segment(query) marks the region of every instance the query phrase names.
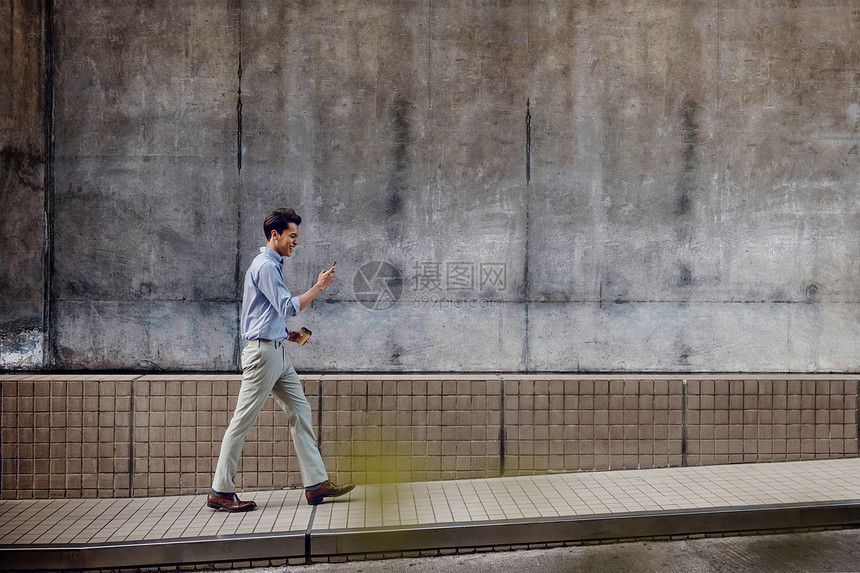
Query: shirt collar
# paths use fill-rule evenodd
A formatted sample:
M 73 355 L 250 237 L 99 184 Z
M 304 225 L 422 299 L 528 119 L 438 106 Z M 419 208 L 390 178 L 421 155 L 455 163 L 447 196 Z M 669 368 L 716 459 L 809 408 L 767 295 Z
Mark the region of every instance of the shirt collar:
M 260 247 L 260 253 L 264 254 L 275 262 L 279 265 L 283 263 L 283 257 L 279 255 L 276 251 L 268 247 Z

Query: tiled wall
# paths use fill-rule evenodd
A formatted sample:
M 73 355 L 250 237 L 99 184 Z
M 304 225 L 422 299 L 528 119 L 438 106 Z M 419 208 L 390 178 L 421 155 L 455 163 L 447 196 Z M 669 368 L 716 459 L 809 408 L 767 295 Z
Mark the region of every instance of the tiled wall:
M 134 461 L 133 495 L 155 495 L 187 493 L 205 491 L 210 487 L 223 435 L 235 408 L 241 381 L 241 377 L 229 375 L 165 376 L 143 376 L 134 381 L 134 399 L 135 409 L 133 423 L 134 443 L 131 457 Z M 270 397 L 266 403 L 254 427 L 247 438 L 236 484 L 240 489 L 253 489 L 280 487 L 300 482 L 299 466 L 291 447 L 285 414 Z M 318 413 L 319 377 L 306 377 L 303 382 L 311 406 Z
M 462 376 L 454 378 L 441 378 L 389 376 L 366 377 L 326 376 L 323 381 L 322 449 L 329 471 L 339 479 L 361 483 L 420 481 L 492 476 L 499 474 L 500 380 L 496 377 Z
M 334 480 L 367 483 L 433 480 L 570 471 L 849 457 L 858 456 L 858 377 L 820 376 L 704 376 L 671 378 L 651 376 L 394 376 L 303 376 L 329 473 Z M 234 407 L 241 377 L 235 375 L 65 376 L 1 375 L 0 428 L 2 432 L 0 494 L 4 498 L 144 496 L 203 492 L 209 488 L 220 442 Z M 242 490 L 299 486 L 299 471 L 284 413 L 269 399 L 246 443 L 237 485 Z
M 519 378 L 505 380 L 505 447 L 504 466 L 506 474 L 530 474 L 550 471 L 595 470 L 679 466 L 682 462 L 682 382 L 678 380 L 627 378 L 623 379 L 593 378 Z
M 687 384 L 687 461 L 689 465 L 702 465 L 744 462 L 759 462 L 856 456 L 858 452 L 858 381 L 854 379 L 773 379 L 689 380 Z
M 2 385 L 0 453 L 2 460 L 2 498 L 112 496 L 129 490 L 129 460 L 130 444 L 129 421 L 131 402 L 131 377 L 114 376 L 103 379 L 80 377 L 55 378 L 51 377 L 18 377 L 4 376 L 0 381 Z

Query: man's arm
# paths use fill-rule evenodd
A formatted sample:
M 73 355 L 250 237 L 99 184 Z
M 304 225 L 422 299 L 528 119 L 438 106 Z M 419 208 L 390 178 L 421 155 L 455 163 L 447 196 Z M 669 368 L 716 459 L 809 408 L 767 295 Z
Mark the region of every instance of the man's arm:
M 257 272 L 254 282 L 257 288 L 273 306 L 282 318 L 286 319 L 296 315 L 300 309 L 299 297 L 292 297 L 289 291 L 285 286 L 284 279 L 279 267 L 273 263 L 268 264 L 264 263 Z
M 298 296 L 301 311 L 305 308 L 332 283 L 335 273 L 334 266 L 330 269 L 319 273 L 317 283 L 306 292 L 299 295 Z

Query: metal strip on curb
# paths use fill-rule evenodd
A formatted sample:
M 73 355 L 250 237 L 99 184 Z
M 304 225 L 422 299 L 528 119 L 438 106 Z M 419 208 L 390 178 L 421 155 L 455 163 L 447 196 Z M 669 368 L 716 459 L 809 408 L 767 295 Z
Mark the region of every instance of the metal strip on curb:
M 112 543 L 76 545 L 29 545 L 0 547 L 0 571 L 70 570 L 93 569 L 104 569 L 244 561 L 304 557 L 306 553 L 306 533 L 302 531 L 294 533 L 219 536 L 200 538 L 144 541 L 127 543 Z
M 317 531 L 312 534 L 311 556 L 322 556 L 530 544 L 596 540 L 657 537 L 672 535 L 765 531 L 860 524 L 860 500 L 821 504 L 795 504 L 764 506 L 715 508 L 572 517 L 511 520 L 477 523 L 457 523 L 399 527 Z
M 304 555 L 306 563 L 310 563 L 311 549 L 311 538 L 313 526 L 318 506 L 314 505 L 312 508 L 310 517 L 308 523 L 307 527 L 304 534 Z

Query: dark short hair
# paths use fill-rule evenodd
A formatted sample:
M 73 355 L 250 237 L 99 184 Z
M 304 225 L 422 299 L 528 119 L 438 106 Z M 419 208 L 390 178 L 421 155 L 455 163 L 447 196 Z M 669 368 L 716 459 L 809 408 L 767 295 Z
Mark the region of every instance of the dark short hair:
M 280 234 L 288 227 L 289 223 L 294 223 L 298 226 L 301 222 L 301 217 L 291 208 L 282 208 L 274 211 L 265 218 L 264 225 L 264 231 L 267 239 L 271 238 L 271 231 L 274 230 Z

